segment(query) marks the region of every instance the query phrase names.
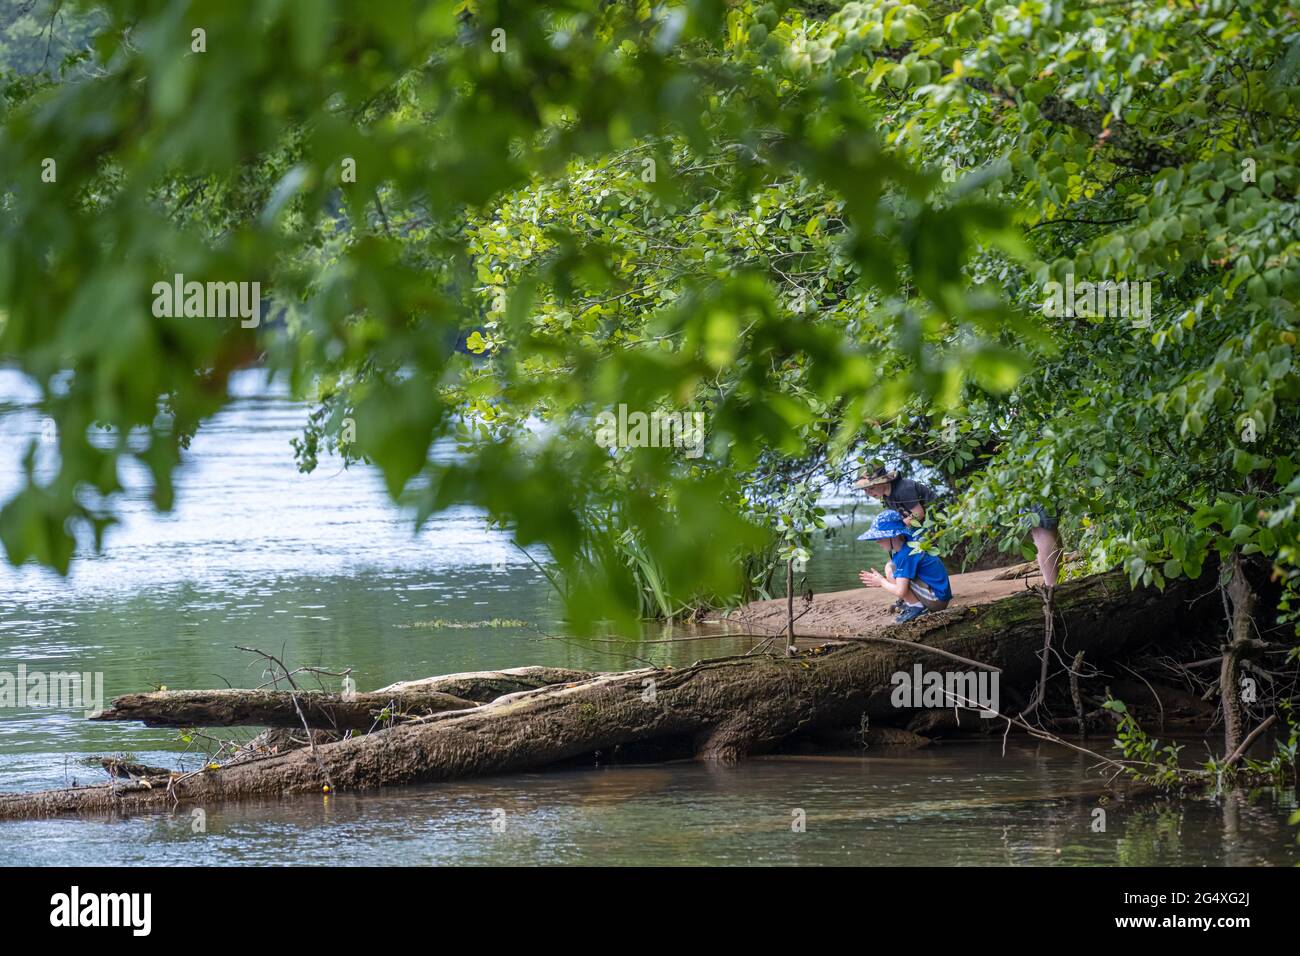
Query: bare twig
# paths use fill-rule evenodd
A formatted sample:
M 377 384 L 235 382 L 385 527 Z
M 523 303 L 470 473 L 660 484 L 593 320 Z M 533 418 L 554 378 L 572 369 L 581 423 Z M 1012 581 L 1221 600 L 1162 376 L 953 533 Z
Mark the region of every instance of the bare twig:
M 944 656 L 962 663 L 982 668 L 997 673 L 1001 673 L 1001 668 L 961 656 L 942 649 L 912 641 L 906 641 L 894 638 L 872 635 L 860 635 L 847 639 L 852 640 L 875 641 L 889 643 L 907 647 L 916 648 Z
M 1277 719 L 1276 714 L 1272 714 L 1263 721 L 1245 738 L 1241 744 L 1228 758 L 1221 767 L 1225 770 L 1229 768 L 1248 751 L 1250 747 L 1263 731 L 1272 725 Z
M 299 688 L 288 669 L 279 658 L 255 648 L 236 645 L 237 649 L 256 654 L 280 668 L 291 687 L 291 697 L 296 711 L 307 735 L 310 752 L 318 767 L 330 792 L 334 790 L 333 784 L 328 772 L 318 754 L 315 745 L 313 732 L 306 719 L 298 699 Z

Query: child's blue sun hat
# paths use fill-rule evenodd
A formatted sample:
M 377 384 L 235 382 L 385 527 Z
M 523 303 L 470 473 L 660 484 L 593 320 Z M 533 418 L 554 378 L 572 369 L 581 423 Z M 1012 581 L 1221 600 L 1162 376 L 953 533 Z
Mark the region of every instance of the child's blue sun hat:
M 900 536 L 908 536 L 909 530 L 896 510 L 883 510 L 874 517 L 871 525 L 868 530 L 858 537 L 858 540 L 877 540 Z

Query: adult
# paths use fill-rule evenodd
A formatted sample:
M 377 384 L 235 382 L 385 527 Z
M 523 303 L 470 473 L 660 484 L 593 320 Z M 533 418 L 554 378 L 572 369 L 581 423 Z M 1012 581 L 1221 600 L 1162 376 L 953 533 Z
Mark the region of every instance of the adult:
M 908 529 L 924 521 L 927 507 L 940 497 L 926 484 L 912 479 L 900 478 L 897 471 L 887 470 L 881 463 L 875 462 L 865 468 L 853 487 L 880 501 L 883 509 L 897 511 Z
M 880 501 L 883 508 L 899 512 L 905 525 L 910 529 L 924 521 L 927 507 L 938 499 L 939 495 L 925 483 L 900 477 L 897 471 L 888 469 L 878 461 L 866 466 L 853 487 Z M 1058 520 L 1041 504 L 1030 505 L 1030 513 L 1035 517 L 1029 532 L 1037 553 L 1037 560 L 1044 585 L 1053 589 L 1059 581 L 1060 565 L 1063 549 L 1058 530 Z
M 1037 561 L 1044 584 L 1048 589 L 1053 588 L 1058 584 L 1060 563 L 1063 548 L 1058 531 L 1058 519 L 1048 513 L 1042 504 L 1032 504 L 1029 512 L 1035 516 L 1035 522 L 1030 529 L 1031 536 L 1037 552 Z

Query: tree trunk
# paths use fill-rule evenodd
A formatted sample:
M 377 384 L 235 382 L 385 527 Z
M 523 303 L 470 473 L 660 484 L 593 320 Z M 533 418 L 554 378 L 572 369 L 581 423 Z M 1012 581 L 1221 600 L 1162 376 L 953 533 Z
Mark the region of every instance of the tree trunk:
M 95 811 L 126 812 L 272 795 L 320 792 L 326 781 L 321 765 L 337 790 L 361 790 L 539 768 L 592 752 L 640 742 L 689 742 L 701 758 L 728 761 L 770 750 L 795 733 L 859 722 L 863 716 L 904 720 L 910 713 L 893 707 L 891 675 L 918 664 L 935 671 L 962 668 L 951 657 L 906 645 L 913 640 L 1001 670 L 1002 685 L 1032 682 L 1038 673 L 1042 636 L 1042 602 L 1034 593 L 1021 593 L 992 603 L 928 614 L 913 622 L 816 647 L 792 657 L 757 655 L 705 661 L 683 668 L 652 668 L 592 676 L 582 681 L 512 693 L 472 709 L 437 713 L 380 731 L 303 750 L 187 775 L 126 784 L 0 795 L 0 819 Z M 1098 663 L 1127 645 L 1159 633 L 1184 633 L 1189 623 L 1185 583 L 1171 583 L 1166 591 L 1130 590 L 1122 573 L 1112 573 L 1062 584 L 1054 594 L 1067 652 L 1083 650 Z
M 256 726 L 301 728 L 304 717 L 309 727 L 338 730 L 369 730 L 386 715 L 391 718 L 473 708 L 478 702 L 427 688 L 411 688 L 394 691 L 346 695 L 308 691 L 254 690 L 179 690 L 125 695 L 114 699 L 108 708 L 93 715 L 88 719 L 99 721 L 140 721 L 151 727 L 215 727 Z
M 1224 650 L 1220 674 L 1220 693 L 1223 707 L 1225 743 L 1225 757 L 1235 752 L 1244 739 L 1246 715 L 1241 693 L 1241 661 L 1252 654 L 1259 645 L 1251 636 L 1257 596 L 1245 573 L 1244 560 L 1239 552 L 1234 552 L 1227 591 L 1231 609 L 1231 628 L 1230 641 Z

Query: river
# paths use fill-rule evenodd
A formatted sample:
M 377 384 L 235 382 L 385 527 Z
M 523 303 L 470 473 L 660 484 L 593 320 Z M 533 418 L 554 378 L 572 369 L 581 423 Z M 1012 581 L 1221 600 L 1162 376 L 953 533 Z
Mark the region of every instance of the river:
M 1044 744 L 997 740 L 940 744 L 913 753 L 870 750 L 823 758 L 767 758 L 725 768 L 694 763 L 569 769 L 361 794 L 320 795 L 118 820 L 70 819 L 0 824 L 0 865 L 390 863 L 1257 865 L 1300 861 L 1289 816 L 1294 795 L 1276 791 L 1186 800 L 1106 798 L 1091 759 Z M 418 676 L 528 664 L 611 670 L 648 662 L 681 664 L 752 648 L 752 637 L 649 629 L 643 641 L 566 636 L 550 586 L 532 563 L 470 508 L 438 514 L 416 535 L 409 516 L 389 503 L 376 473 L 323 457 L 314 475 L 298 474 L 289 445 L 307 410 L 255 372 L 237 378 L 231 405 L 198 432 L 177 480 L 177 509 L 168 515 L 153 514 L 139 475 L 128 473 L 120 525 L 108 531 L 105 554 L 82 553 L 67 580 L 43 569 L 0 566 L 0 670 L 102 672 L 104 697 L 145 689 L 253 686 L 262 682 L 262 665 L 236 643 L 332 672 L 351 667 L 359 691 Z M 104 780 L 103 772 L 82 762 L 90 755 L 135 754 L 145 763 L 194 768 L 202 757 L 172 731 L 87 722 L 81 710 L 29 706 L 0 708 L 0 791 L 31 790 Z M 42 428 L 41 416 L 20 407 L 35 396 L 18 375 L 0 369 L 0 475 L 0 501 L 18 485 L 22 452 Z M 808 574 L 816 590 L 850 587 L 874 555 L 848 533 L 819 545 Z

